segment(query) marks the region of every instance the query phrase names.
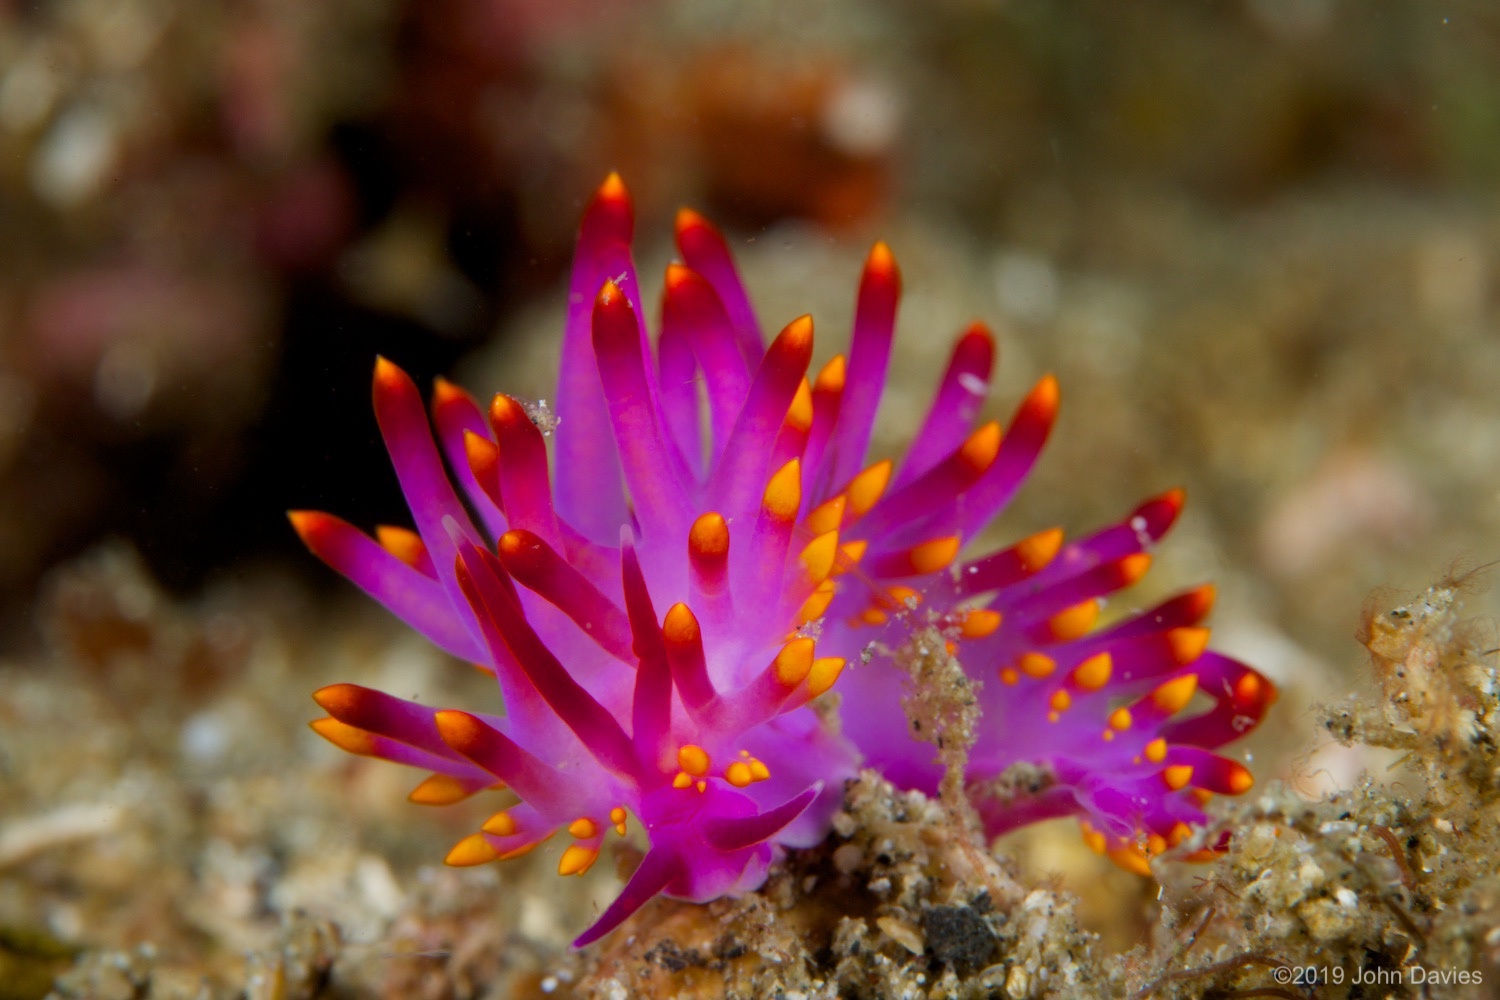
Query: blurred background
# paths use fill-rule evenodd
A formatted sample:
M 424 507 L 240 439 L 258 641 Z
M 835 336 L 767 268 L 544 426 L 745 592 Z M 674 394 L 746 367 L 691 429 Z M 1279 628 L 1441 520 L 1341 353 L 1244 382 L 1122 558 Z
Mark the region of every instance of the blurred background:
M 572 241 L 583 202 L 609 170 L 620 170 L 635 196 L 643 284 L 659 284 L 677 206 L 699 207 L 729 232 L 764 322 L 774 327 L 809 309 L 818 320 L 820 357 L 844 348 L 860 259 L 875 238 L 890 241 L 906 274 L 898 353 L 876 447 L 899 450 L 964 322 L 983 317 L 998 332 L 1001 374 L 988 411 L 1004 417 L 1040 373 L 1059 374 L 1064 412 L 1041 466 L 994 536 L 1012 538 L 1055 523 L 1078 532 L 1126 514 L 1141 497 L 1183 484 L 1190 504 L 1135 602 L 1209 579 L 1220 582 L 1219 644 L 1277 677 L 1287 692 L 1256 769 L 1316 788 L 1347 783 L 1366 760 L 1340 751 L 1306 759 L 1306 705 L 1364 685 L 1358 630 L 1368 593 L 1385 586 L 1401 595 L 1500 556 L 1500 14 L 1483 1 L 1245 0 L 1215 4 L 1040 0 L 322 0 L 0 0 L 0 643 L 15 685 L 0 727 L 71 718 L 34 684 L 97 685 L 116 711 L 159 713 L 174 742 L 163 766 L 226 739 L 223 718 L 189 727 L 208 692 L 238 683 L 271 619 L 295 630 L 395 635 L 297 544 L 283 517 L 289 507 L 331 509 L 365 527 L 406 518 L 369 411 L 369 372 L 379 352 L 426 382 L 448 373 L 477 393 L 550 394 Z M 304 695 L 369 649 L 301 665 L 266 688 L 298 725 L 313 712 Z M 14 761 L 0 809 L 37 809 L 71 778 L 30 779 Z M 135 682 L 120 660 L 157 665 Z

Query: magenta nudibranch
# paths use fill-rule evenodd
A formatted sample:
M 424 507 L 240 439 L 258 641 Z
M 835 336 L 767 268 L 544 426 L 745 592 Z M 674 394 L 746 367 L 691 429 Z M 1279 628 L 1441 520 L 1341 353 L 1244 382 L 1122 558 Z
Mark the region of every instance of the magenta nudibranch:
M 325 686 L 313 696 L 328 714 L 312 727 L 340 748 L 429 771 L 410 799 L 443 805 L 498 788 L 519 799 L 450 849 L 448 863 L 467 866 L 519 856 L 560 836 L 559 874 L 588 871 L 607 837 L 640 825 L 650 849 L 620 894 L 575 944 L 595 942 L 658 892 L 698 902 L 759 887 L 780 851 L 821 842 L 857 767 L 874 767 L 899 786 L 935 792 L 942 774 L 931 745 L 912 738 L 901 702 L 912 677 L 875 650 L 897 649 L 918 627 L 936 626 L 977 687 L 983 713 L 969 758 L 968 786 L 980 790 L 1018 763 L 1045 769 L 1045 785 L 1024 798 L 977 795 L 976 808 L 992 834 L 1048 816 L 1078 815 L 1090 845 L 1134 870 L 1203 823 L 1206 796 L 1249 789 L 1247 769 L 1211 751 L 1256 726 L 1275 691 L 1254 669 L 1207 649 L 1208 586 L 1097 628 L 1104 598 L 1138 580 L 1183 504 L 1180 490 L 1146 501 L 1121 522 L 1070 543 L 1054 528 L 993 553 L 964 557 L 964 549 L 1007 504 L 1039 456 L 1058 410 L 1058 383 L 1048 375 L 1027 394 L 1007 426 L 977 422 L 995 356 L 992 336 L 977 323 L 960 335 L 931 406 L 900 466 L 865 457 L 890 360 L 901 279 L 892 251 L 878 242 L 863 266 L 849 350 L 812 373 L 813 319 L 795 318 L 767 345 L 722 235 L 695 211 L 677 215 L 679 262 L 668 266 L 658 335 L 648 333 L 631 256 L 633 208 L 623 181 L 611 174 L 586 208 L 573 268 L 551 445 L 518 400 L 498 394 L 485 411 L 465 391 L 439 379 L 428 409 L 408 374 L 386 359 L 376 361 L 373 408 L 416 528 L 378 527 L 373 537 L 327 513 L 293 512 L 291 522 L 313 552 L 441 648 L 492 673 L 500 690 L 490 713 L 428 706 L 351 684 Z M 834 686 L 842 694 L 836 726 L 809 705 Z

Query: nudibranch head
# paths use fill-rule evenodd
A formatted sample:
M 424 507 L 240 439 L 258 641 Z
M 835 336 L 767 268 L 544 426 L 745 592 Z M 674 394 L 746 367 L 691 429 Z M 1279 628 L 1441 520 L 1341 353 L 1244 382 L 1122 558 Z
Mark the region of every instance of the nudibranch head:
M 1067 546 L 1055 530 L 969 563 L 958 554 L 1007 503 L 1034 464 L 1058 410 L 1057 382 L 1042 378 L 1006 427 L 974 425 L 986 395 L 994 342 L 978 324 L 961 334 L 932 405 L 901 466 L 865 458 L 887 371 L 902 279 L 890 248 L 876 243 L 863 265 L 849 351 L 812 372 L 813 320 L 801 316 L 766 344 L 723 237 L 700 215 L 684 209 L 675 220 L 680 261 L 667 269 L 658 337 L 649 337 L 630 253 L 634 214 L 624 184 L 612 174 L 585 209 L 572 275 L 551 446 L 520 401 L 500 394 L 484 409 L 460 388 L 438 379 L 429 410 L 406 372 L 381 358 L 373 375 L 374 412 L 416 528 L 379 527 L 373 538 L 330 514 L 294 511 L 291 522 L 312 551 L 440 647 L 494 674 L 504 715 L 438 709 L 347 683 L 322 688 L 315 730 L 341 748 L 430 771 L 410 799 L 437 806 L 503 787 L 521 801 L 497 812 L 447 854 L 454 866 L 516 857 L 560 836 L 559 874 L 587 872 L 607 836 L 641 826 L 650 848 L 618 898 L 576 943 L 595 941 L 658 892 L 699 901 L 760 886 L 779 850 L 819 842 L 861 757 L 904 787 L 935 788 L 937 771 L 928 747 L 903 737 L 902 672 L 882 660 L 845 671 L 910 632 L 914 608 L 946 627 L 982 690 L 985 716 L 968 777 L 979 791 L 1017 762 L 1047 767 L 1053 783 L 1032 800 L 981 795 L 980 811 L 992 831 L 1063 812 L 1087 818 L 1089 835 L 1117 854 L 1138 836 L 1172 838 L 1198 820 L 1196 792 L 1244 790 L 1249 774 L 1207 751 L 1256 723 L 1272 689 L 1251 669 L 1204 650 L 1205 590 L 1101 630 L 1092 629 L 1100 598 L 1137 578 L 1182 503 L 1178 493 L 1146 503 L 1126 522 Z M 845 694 L 841 728 L 809 704 L 836 685 Z M 1208 713 L 1177 718 L 1195 688 L 1215 699 Z

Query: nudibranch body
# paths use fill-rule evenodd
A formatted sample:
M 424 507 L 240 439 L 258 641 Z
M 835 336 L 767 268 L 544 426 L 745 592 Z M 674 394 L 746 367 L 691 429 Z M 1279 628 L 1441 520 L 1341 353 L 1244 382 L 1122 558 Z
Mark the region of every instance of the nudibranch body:
M 1207 819 L 1202 807 L 1212 793 L 1241 794 L 1254 784 L 1247 768 L 1211 751 L 1254 729 L 1276 694 L 1270 683 L 1250 666 L 1207 649 L 1209 630 L 1200 625 L 1213 605 L 1214 589 L 1205 585 L 1097 628 L 1106 597 L 1138 580 L 1150 566 L 1149 550 L 1169 528 L 1183 507 L 1178 489 L 1144 502 L 1122 522 L 1066 545 L 1058 529 L 1035 534 L 1011 548 L 959 564 L 916 585 L 905 579 L 892 589 L 902 598 L 915 588 L 922 601 L 902 617 L 919 620 L 921 607 L 948 609 L 932 617 L 947 624 L 948 645 L 977 689 L 980 717 L 964 778 L 988 834 L 996 835 L 1038 820 L 1067 815 L 1079 816 L 1087 844 L 1129 869 L 1147 875 L 1150 857 L 1178 844 Z M 864 761 L 900 786 L 936 793 L 944 773 L 929 744 L 890 738 L 891 727 L 906 721 L 895 714 L 912 680 L 887 654 L 843 683 L 844 735 L 863 751 Z M 898 649 L 910 627 L 872 615 L 883 649 Z M 867 620 L 862 611 L 842 623 L 856 629 Z M 1186 712 L 1195 698 L 1207 704 L 1201 712 Z
M 973 429 L 994 355 L 990 335 L 977 325 L 961 335 L 935 399 L 901 467 L 864 460 L 889 361 L 901 280 L 891 251 L 877 243 L 861 277 L 850 350 L 812 373 L 812 319 L 794 319 L 767 346 L 722 236 L 696 212 L 681 211 L 675 229 L 681 260 L 667 270 L 659 336 L 648 336 L 630 251 L 634 214 L 624 184 L 611 175 L 586 208 L 572 274 L 552 447 L 519 401 L 499 394 L 485 411 L 458 387 L 438 381 L 429 415 L 412 380 L 391 362 L 377 362 L 373 393 L 377 419 L 416 528 L 381 527 L 373 538 L 327 513 L 294 512 L 293 525 L 316 554 L 442 648 L 495 674 L 504 715 L 437 709 L 350 684 L 333 684 L 314 696 L 329 715 L 313 727 L 339 747 L 431 771 L 411 799 L 439 805 L 503 786 L 519 799 L 450 851 L 451 865 L 515 857 L 561 835 L 560 874 L 586 872 L 610 832 L 625 834 L 634 815 L 651 846 L 621 894 L 576 944 L 595 941 L 659 891 L 698 902 L 759 886 L 779 850 L 818 843 L 862 759 L 905 787 L 935 788 L 931 747 L 905 738 L 901 671 L 866 652 L 897 647 L 917 615 L 949 628 L 966 668 L 983 681 L 984 721 L 969 773 L 977 790 L 1018 761 L 1044 765 L 1053 780 L 1034 800 L 980 797 L 981 815 L 995 832 L 1049 814 L 1079 813 L 1093 842 L 1134 864 L 1151 837 L 1172 838 L 1201 818 L 1193 790 L 1243 791 L 1249 774 L 1206 751 L 1257 722 L 1270 688 L 1250 669 L 1205 650 L 1203 589 L 1102 631 L 1091 630 L 1099 598 L 1132 581 L 1181 505 L 1178 493 L 1147 503 L 1126 522 L 1066 547 L 1054 530 L 972 563 L 954 564 L 960 550 L 1005 505 L 1035 461 L 1056 413 L 1057 384 L 1043 378 L 1004 431 L 994 421 Z M 845 698 L 839 726 L 809 704 L 837 683 Z M 1195 686 L 1218 700 L 1208 713 L 1173 723 Z

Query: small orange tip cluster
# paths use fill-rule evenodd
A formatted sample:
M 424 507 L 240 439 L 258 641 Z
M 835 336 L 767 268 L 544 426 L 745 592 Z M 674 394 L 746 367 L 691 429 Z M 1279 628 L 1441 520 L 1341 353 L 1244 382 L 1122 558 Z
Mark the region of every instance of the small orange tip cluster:
M 770 771 L 763 762 L 743 750 L 739 753 L 741 758 L 731 763 L 725 770 L 725 778 L 732 785 L 739 788 L 747 787 L 756 782 L 770 779 Z
M 1080 820 L 1080 829 L 1084 842 L 1093 853 L 1108 858 L 1121 868 L 1144 877 L 1151 876 L 1150 860 L 1155 857 L 1182 844 L 1192 836 L 1191 827 L 1180 821 L 1176 822 L 1164 837 L 1161 833 L 1140 831 L 1135 838 L 1118 840 L 1112 844 L 1108 836 L 1086 820 Z M 1219 853 L 1211 850 L 1202 850 L 1189 855 L 1187 860 L 1199 861 L 1208 860 Z
M 673 787 L 682 790 L 696 788 L 700 793 L 707 791 L 707 780 L 710 776 L 712 765 L 711 757 L 703 748 L 692 744 L 684 744 L 678 749 L 677 764 L 680 769 L 673 781 Z M 742 788 L 770 778 L 771 774 L 766 764 L 743 749 L 738 759 L 733 761 L 724 769 L 723 777 L 732 786 Z

